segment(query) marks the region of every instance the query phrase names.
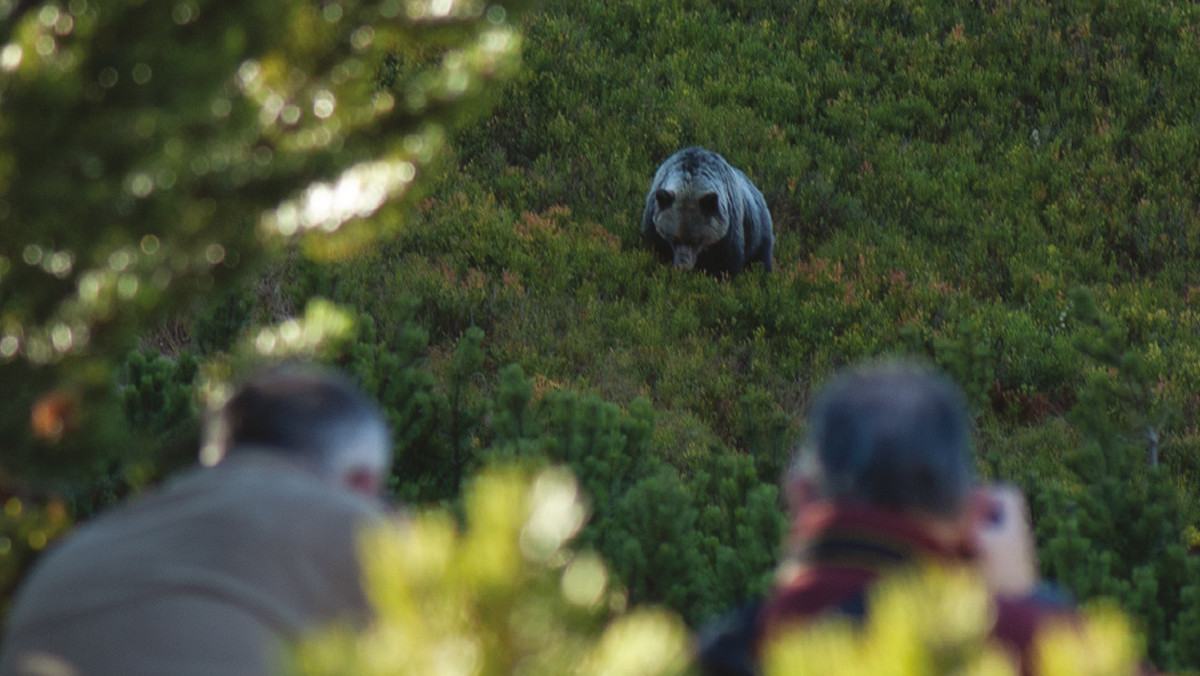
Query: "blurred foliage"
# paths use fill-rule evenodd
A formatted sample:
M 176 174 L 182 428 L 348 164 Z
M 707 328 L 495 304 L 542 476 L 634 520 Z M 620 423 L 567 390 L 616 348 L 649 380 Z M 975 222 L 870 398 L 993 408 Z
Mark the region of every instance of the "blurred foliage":
M 479 474 L 465 487 L 463 525 L 445 510 L 423 510 L 365 535 L 363 545 L 368 593 L 379 615 L 364 631 L 335 625 L 301 640 L 284 673 L 297 674 L 595 674 L 640 676 L 693 673 L 689 632 L 680 617 L 662 608 L 628 606 L 625 590 L 612 583 L 603 560 L 574 540 L 586 514 L 585 497 L 570 471 L 558 466 L 530 472 L 510 463 Z M 842 617 L 820 620 L 777 636 L 764 647 L 763 675 L 825 674 L 1009 676 L 1019 673 L 1011 655 L 987 636 L 994 618 L 990 595 L 980 579 L 966 569 L 931 567 L 886 578 L 872 591 L 862 627 Z M 1089 608 L 1075 625 L 1048 625 L 1036 641 L 1030 673 L 1046 676 L 1132 676 L 1141 672 L 1141 649 L 1128 618 L 1110 605 Z
M 422 49 L 447 53 L 444 59 L 403 80 L 395 92 L 380 86 L 379 79 L 396 80 L 394 59 L 415 48 L 417 25 L 419 3 L 345 1 L 328 3 L 294 2 L 271 7 L 229 2 L 186 2 L 167 7 L 134 2 L 87 4 L 36 3 L 5 23 L 2 138 L 5 193 L 0 211 L 5 223 L 3 354 L 44 364 L 85 349 L 95 339 L 100 350 L 138 326 L 131 320 L 226 285 L 233 274 L 283 244 L 276 239 L 319 233 L 340 235 L 309 243 L 327 256 L 380 234 L 376 226 L 358 223 L 389 198 L 403 196 L 417 174 L 436 156 L 445 128 L 438 118 L 514 68 L 520 39 L 504 22 L 504 9 L 433 2 L 440 38 L 421 38 Z
M 679 617 L 654 608 L 627 609 L 622 591 L 611 583 L 605 564 L 597 555 L 568 546 L 586 516 L 585 502 L 569 470 L 548 469 L 532 474 L 509 468 L 478 475 L 464 491 L 465 525 L 459 529 L 453 516 L 441 510 L 424 511 L 405 521 L 368 534 L 363 545 L 368 592 L 378 616 L 366 631 L 331 630 L 301 642 L 288 673 L 316 676 L 320 674 L 501 674 L 662 675 L 684 673 L 688 663 L 688 632 Z
M 9 606 L 17 585 L 33 557 L 57 537 L 66 532 L 72 523 L 62 499 L 46 501 L 23 500 L 20 496 L 5 491 L 0 497 L 3 502 L 0 515 L 0 615 L 7 618 Z
M 329 303 L 287 298 L 280 260 L 343 258 L 400 229 L 401 222 L 369 218 L 385 201 L 411 202 L 444 152 L 445 135 L 487 107 L 496 84 L 516 73 L 522 41 L 513 23 L 527 3 L 359 1 L 248 3 L 219 0 L 79 2 L 0 0 L 0 401 L 0 497 L 22 501 L 0 532 L 0 581 L 6 591 L 46 539 L 28 547 L 30 533 L 52 536 L 195 457 L 201 398 L 219 397 L 235 367 L 285 357 L 321 358 L 352 329 Z M 39 526 L 51 512 L 55 529 Z
M 306 1 L 267 5 L 211 0 L 159 4 L 123 1 L 108 3 L 0 2 L 0 238 L 0 376 L 8 402 L 1 427 L 17 449 L 39 443 L 24 420 L 34 400 L 63 378 L 80 384 L 80 426 L 92 423 L 90 399 L 112 381 L 111 364 L 169 312 L 186 314 L 263 269 L 264 262 L 297 245 L 309 256 L 342 257 L 399 228 L 396 222 L 368 219 L 387 200 L 405 201 L 440 153 L 446 132 L 487 100 L 487 88 L 515 72 L 521 42 L 508 17 L 521 3 Z M 207 330 L 247 315 L 244 297 L 223 301 L 224 320 L 199 322 L 195 337 L 202 347 L 226 347 L 232 335 Z M 396 64 L 419 51 L 422 63 L 398 77 Z
M 798 676 L 831 674 L 912 676 L 933 675 L 1014 676 L 1021 672 L 1005 649 L 988 638 L 992 617 L 988 592 L 981 581 L 966 570 L 929 569 L 885 578 L 871 593 L 867 618 L 861 627 L 842 617 L 828 618 L 785 633 L 765 647 L 765 676 Z M 1108 605 L 1088 609 L 1076 625 L 1050 625 L 1035 639 L 1029 673 L 1045 676 L 1133 676 L 1142 672 L 1141 650 L 1128 617 Z

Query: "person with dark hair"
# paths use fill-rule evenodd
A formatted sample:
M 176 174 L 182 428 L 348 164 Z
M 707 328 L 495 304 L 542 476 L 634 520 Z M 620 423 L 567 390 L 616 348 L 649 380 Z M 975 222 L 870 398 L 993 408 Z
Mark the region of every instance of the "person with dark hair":
M 17 592 L 0 655 L 0 674 L 265 674 L 274 672 L 289 643 L 304 632 L 333 621 L 363 622 L 371 613 L 361 585 L 357 537 L 363 527 L 386 522 L 388 512 L 379 494 L 391 467 L 391 433 L 379 408 L 341 374 L 310 366 L 289 365 L 268 370 L 246 381 L 207 421 L 199 467 L 185 472 L 159 488 L 93 519 L 43 555 Z
M 1074 617 L 1062 595 L 1039 584 L 1035 549 L 1023 494 L 1013 486 L 979 484 L 975 476 L 968 413 L 960 388 L 933 370 L 903 363 L 883 363 L 862 367 L 840 376 L 822 390 L 808 412 L 806 437 L 790 462 L 785 489 L 793 520 L 773 590 L 767 599 L 702 632 L 699 660 L 706 674 L 755 674 L 758 649 L 790 628 L 834 613 L 860 620 L 868 611 L 868 591 L 882 575 L 924 562 L 974 565 L 993 593 L 996 613 L 991 636 L 1010 650 L 1016 662 L 1027 669 L 1034 635 L 1047 619 Z

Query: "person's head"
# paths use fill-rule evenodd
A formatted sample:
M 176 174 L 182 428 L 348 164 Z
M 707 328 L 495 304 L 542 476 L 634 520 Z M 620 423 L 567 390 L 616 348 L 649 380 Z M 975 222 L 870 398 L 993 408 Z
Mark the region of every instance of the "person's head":
M 789 479 L 789 493 L 794 506 L 812 498 L 840 504 L 856 504 L 944 519 L 955 519 L 965 514 L 975 484 L 967 408 L 961 390 L 945 377 L 926 368 L 904 363 L 882 363 L 861 367 L 838 377 L 821 390 L 809 411 L 806 437 L 793 459 Z
M 373 495 L 381 490 L 390 468 L 392 457 L 390 433 L 381 411 L 345 376 L 330 370 L 309 365 L 292 364 L 268 369 L 249 378 L 240 385 L 226 403 L 212 414 L 205 429 L 204 452 L 216 459 L 245 450 L 268 451 L 288 457 L 312 470 L 325 481 L 350 490 Z

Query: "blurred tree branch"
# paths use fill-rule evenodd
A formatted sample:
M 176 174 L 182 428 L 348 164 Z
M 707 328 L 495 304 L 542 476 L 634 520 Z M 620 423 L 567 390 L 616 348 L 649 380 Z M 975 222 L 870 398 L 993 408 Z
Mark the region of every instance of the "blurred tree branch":
M 120 0 L 108 3 L 7 0 L 0 5 L 0 131 L 0 383 L 0 395 L 11 404 L 0 420 L 5 438 L 18 450 L 87 430 L 90 407 L 78 405 L 111 388 L 113 361 L 122 358 L 147 328 L 168 313 L 180 313 L 257 271 L 277 254 L 297 246 L 312 258 L 342 257 L 396 231 L 395 221 L 370 218 L 384 203 L 408 199 L 428 168 L 444 151 L 446 132 L 486 105 L 488 90 L 517 71 L 521 41 L 512 21 L 527 2 L 292 1 L 266 4 L 213 0 L 188 0 L 167 4 Z M 70 409 L 83 417 L 39 442 L 29 429 L 34 401 L 68 382 Z M 19 452 L 0 461 L 22 465 Z

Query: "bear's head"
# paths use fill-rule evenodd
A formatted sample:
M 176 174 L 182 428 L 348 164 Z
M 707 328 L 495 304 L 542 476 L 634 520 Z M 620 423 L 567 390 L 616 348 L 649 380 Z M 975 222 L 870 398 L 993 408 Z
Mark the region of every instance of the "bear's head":
M 657 233 L 672 246 L 675 266 L 689 270 L 693 268 L 699 256 L 704 250 L 722 240 L 727 234 L 729 227 L 716 192 L 711 191 L 697 192 L 660 189 L 655 192 L 657 208 L 654 223 Z

